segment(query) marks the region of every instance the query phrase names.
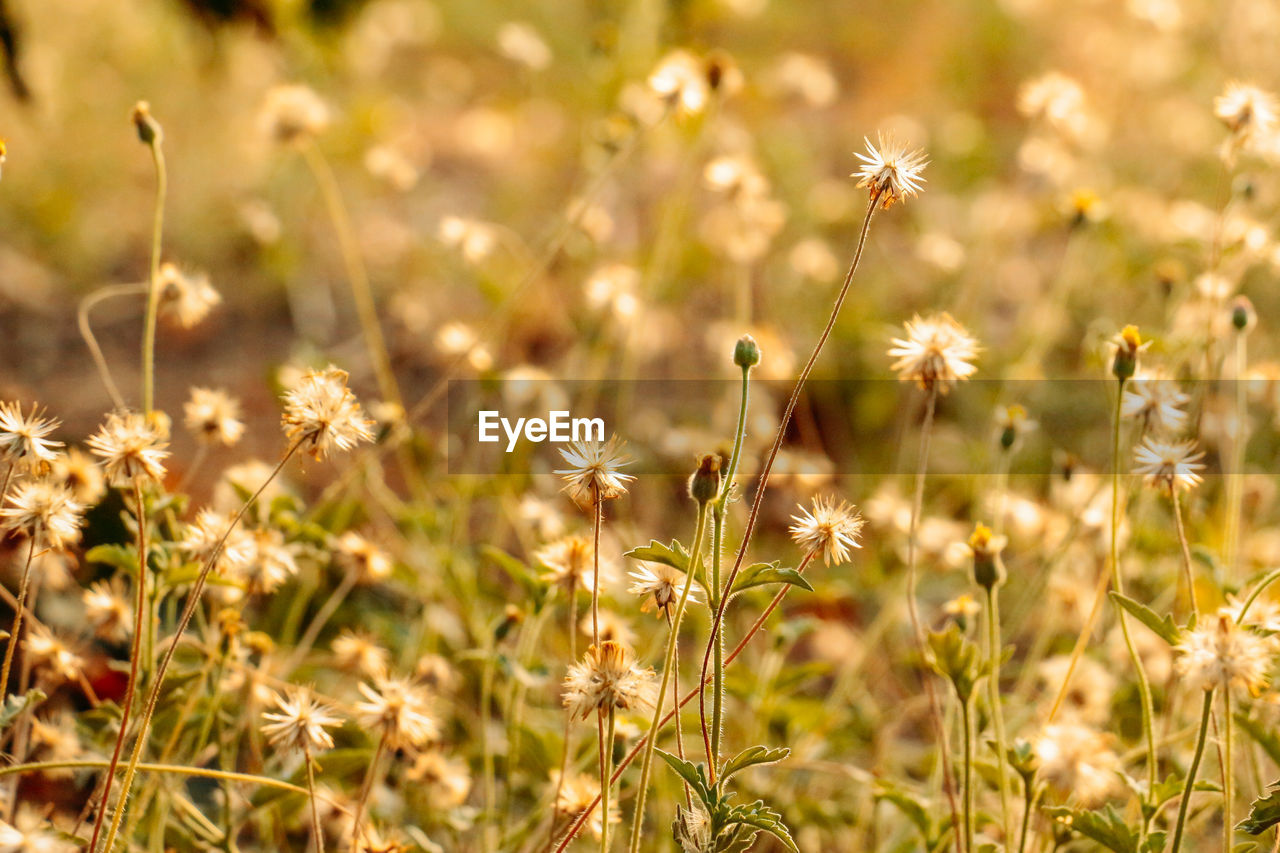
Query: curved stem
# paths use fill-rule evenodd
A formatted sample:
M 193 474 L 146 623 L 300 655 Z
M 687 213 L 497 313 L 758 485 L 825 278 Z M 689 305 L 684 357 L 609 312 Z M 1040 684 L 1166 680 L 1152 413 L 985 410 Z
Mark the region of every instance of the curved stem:
M 1242 606 L 1236 621 L 1237 624 L 1243 624 L 1245 615 L 1254 602 L 1265 589 L 1278 579 L 1280 579 L 1280 569 L 1275 569 L 1269 573 L 1262 579 L 1251 593 Z
M 315 783 L 315 764 L 309 743 L 304 743 L 304 758 L 306 766 L 307 786 L 311 809 L 312 825 L 312 830 L 316 840 L 316 847 L 317 853 L 323 853 L 325 849 L 323 831 L 319 814 Z
M 363 826 L 363 821 L 368 801 L 376 781 L 380 763 L 387 746 L 387 734 L 385 730 L 380 737 L 372 759 L 366 773 L 360 796 L 356 804 L 353 821 L 352 850 L 359 850 Z
M 1198 619 L 1199 615 L 1191 554 L 1185 528 L 1179 493 L 1175 488 L 1171 494 L 1176 530 L 1183 558 L 1184 576 L 1188 592 L 1191 613 Z
M 666 721 L 662 712 L 665 697 L 672 673 L 679 630 L 693 582 L 698 570 L 704 543 L 705 526 L 708 504 L 700 504 L 697 513 L 695 534 L 690 552 L 690 561 L 665 648 L 663 670 L 652 719 L 644 745 L 640 776 L 629 846 L 630 853 L 638 853 L 644 816 L 644 809 L 652 766 L 652 756 L 660 726 Z M 700 694 L 707 678 L 703 678 L 692 693 Z M 675 706 L 669 716 L 677 715 L 679 706 Z
M 149 292 L 149 284 L 134 283 L 107 286 L 98 289 L 82 298 L 77 306 L 77 325 L 81 336 L 89 350 L 96 366 L 101 380 L 116 410 L 126 409 L 126 404 L 111 374 L 110 367 L 92 330 L 89 319 L 90 310 L 101 302 L 114 297 L 143 295 Z
M 126 809 L 135 773 L 148 739 L 150 728 L 166 673 L 183 635 L 191 620 L 198 605 L 209 575 L 221 554 L 229 536 L 263 492 L 279 473 L 301 445 L 301 438 L 291 444 L 270 474 L 234 516 L 207 559 L 195 581 L 173 636 L 156 671 L 122 784 L 121 793 L 104 846 L 104 851 L 110 852 Z M 101 808 L 105 810 L 109 806 L 104 798 Z M 94 847 L 89 847 L 89 853 L 94 853 Z
M 994 585 L 987 589 L 988 606 L 987 613 L 988 642 L 991 671 L 988 677 L 989 695 L 996 738 L 998 784 L 1000 791 L 1004 836 L 1005 840 L 1012 839 L 1012 813 L 1007 766 L 1007 741 L 1002 708 L 1000 684 L 1001 647 L 998 586 Z
M 148 296 L 142 347 L 143 387 L 142 405 L 144 414 L 152 411 L 154 402 L 154 372 L 156 328 L 160 297 L 160 260 L 167 186 L 167 173 L 159 136 L 155 135 L 149 145 L 156 172 L 156 190 L 152 234 Z
M 597 648 L 600 644 L 599 625 L 600 552 L 600 544 L 602 521 L 602 502 L 598 486 L 593 485 L 593 568 L 591 609 L 592 625 L 592 642 Z
M 1190 799 L 1199 765 L 1203 754 L 1212 710 L 1213 690 L 1204 691 L 1204 699 L 1201 719 L 1197 741 L 1192 762 L 1187 773 L 1174 832 L 1170 853 L 1179 853 Z
M 23 619 L 26 609 L 26 600 L 29 587 L 30 571 L 35 551 L 35 537 L 29 539 L 28 551 L 20 581 L 14 619 L 7 642 L 2 668 L 0 668 L 0 693 L 8 696 L 8 684 L 14 653 L 19 640 Z

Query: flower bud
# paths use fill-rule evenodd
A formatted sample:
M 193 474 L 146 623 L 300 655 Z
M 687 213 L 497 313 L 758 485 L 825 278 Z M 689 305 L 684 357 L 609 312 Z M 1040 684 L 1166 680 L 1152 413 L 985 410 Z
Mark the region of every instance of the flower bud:
M 1257 318 L 1256 313 L 1251 302 L 1246 296 L 1240 295 L 1233 302 L 1231 309 L 1231 319 L 1233 328 L 1241 332 L 1248 333 L 1256 324 Z
M 703 454 L 699 459 L 698 468 L 690 478 L 688 484 L 689 495 L 701 506 L 708 503 L 718 496 L 721 484 L 720 465 L 720 457 L 716 454 Z
M 973 578 L 977 585 L 989 591 L 1005 581 L 1005 573 L 1001 557 L 1001 552 L 1005 544 L 1005 537 L 994 535 L 992 529 L 979 521 L 970 537 L 968 543 L 974 557 Z
M 157 145 L 163 140 L 163 133 L 159 123 L 150 115 L 149 103 L 145 101 L 138 101 L 133 108 L 131 117 L 141 141 L 148 146 Z
M 733 359 L 736 366 L 746 369 L 759 365 L 761 358 L 761 352 L 758 344 L 751 335 L 743 335 L 735 344 Z
M 1137 326 L 1127 324 L 1121 332 L 1116 341 L 1116 350 L 1112 366 L 1112 374 L 1122 382 L 1133 377 L 1136 372 L 1139 352 L 1148 346 L 1142 342 Z

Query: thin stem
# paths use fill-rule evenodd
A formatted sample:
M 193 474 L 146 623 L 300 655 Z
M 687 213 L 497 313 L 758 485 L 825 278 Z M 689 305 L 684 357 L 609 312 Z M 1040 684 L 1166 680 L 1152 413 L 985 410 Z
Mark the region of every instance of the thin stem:
M 111 826 L 104 844 L 104 850 L 110 853 L 124 813 L 136 770 L 146 745 L 159 696 L 168 668 L 198 605 L 209 575 L 221 554 L 228 538 L 246 514 L 299 448 L 303 439 L 299 438 L 291 444 L 270 474 L 233 517 L 202 567 L 190 592 L 174 634 L 156 671 L 123 781 L 120 799 L 114 813 Z M 104 797 L 101 808 L 105 811 L 109 807 Z M 90 846 L 89 853 L 94 853 L 95 848 Z
M 1188 597 L 1191 612 L 1198 620 L 1199 614 L 1191 554 L 1185 528 L 1180 497 L 1177 489 L 1172 489 L 1171 494 L 1175 525 L 1183 559 L 1184 576 L 1189 598 Z
M 366 773 L 360 796 L 356 804 L 353 821 L 352 850 L 359 850 L 363 827 L 363 821 L 369 798 L 376 781 L 380 763 L 387 746 L 387 734 L 385 730 L 380 737 L 371 762 Z
M 1202 713 L 1197 742 L 1192 762 L 1188 771 L 1182 795 L 1170 853 L 1179 853 L 1189 804 L 1198 769 L 1204 750 L 1212 709 L 1213 690 L 1206 690 L 1204 694 Z
M 489 654 L 486 656 L 481 678 L 480 715 L 479 725 L 482 757 L 482 788 L 484 800 L 485 827 L 483 832 L 486 851 L 493 851 L 496 841 L 496 776 L 494 756 L 489 734 L 490 722 L 492 711 L 492 697 L 497 657 L 497 644 L 491 631 L 490 636 Z
M 143 633 L 143 616 L 146 606 L 147 547 L 145 510 L 140 479 L 134 479 L 135 515 L 138 527 L 138 548 L 139 552 L 138 575 L 135 581 L 136 598 L 134 628 L 130 656 L 130 668 L 119 729 L 103 786 L 102 805 L 93 828 L 89 849 L 94 851 L 102 829 L 111 790 L 123 747 L 128 735 L 128 728 L 137 685 Z
M 338 239 L 339 245 L 365 341 L 376 376 L 382 398 L 403 408 L 403 401 L 393 370 L 378 316 L 371 286 L 355 237 L 353 228 L 336 179 L 329 163 L 313 140 L 309 139 L 299 148 L 319 187 Z
M 1231 469 L 1227 474 L 1228 493 L 1227 498 L 1224 564 L 1228 577 L 1236 577 L 1239 567 L 1239 543 L 1242 524 L 1244 458 L 1248 440 L 1247 423 L 1247 406 L 1245 392 L 1245 377 L 1247 365 L 1247 338 L 1244 331 L 1237 331 L 1235 354 L 1235 410 L 1234 414 L 1235 430 L 1231 451 Z
M 1236 620 L 1236 624 L 1243 624 L 1245 615 L 1254 602 L 1265 589 L 1278 579 L 1280 579 L 1280 569 L 1275 569 L 1266 575 L 1258 584 L 1245 601 Z
M 148 146 L 154 163 L 156 174 L 155 207 L 153 221 L 148 295 L 142 349 L 143 381 L 143 413 L 152 412 L 154 401 L 154 371 L 156 328 L 160 297 L 160 262 L 167 183 L 167 175 L 164 156 L 159 135 L 153 136 Z
M 612 767 L 612 758 L 615 736 L 615 727 L 616 709 L 611 703 L 607 712 L 607 724 L 604 742 L 604 762 L 601 767 L 601 830 L 600 849 L 601 853 L 607 853 L 609 846 L 609 807 Z
M 680 695 L 679 686 L 679 653 L 678 643 L 673 661 L 672 695 L 673 707 L 678 707 Z M 682 724 L 680 713 L 676 713 L 674 720 L 674 726 L 677 752 L 677 756 L 683 760 L 685 759 L 685 753 L 683 741 Z M 691 794 L 688 784 L 682 781 L 686 803 L 686 807 L 691 807 Z M 668 606 L 664 610 L 669 630 L 673 630 L 674 624 L 673 617 Z
M 1012 810 L 1010 803 L 1008 774 L 1006 769 L 1007 743 L 1001 699 L 1000 680 L 1001 649 L 998 585 L 992 585 L 987 590 L 987 619 L 989 654 L 991 671 L 988 677 L 989 696 L 996 738 L 997 766 L 1003 821 L 1004 839 L 1012 839 Z
M 97 289 L 80 300 L 77 310 L 77 323 L 80 334 L 90 351 L 102 382 L 116 410 L 126 409 L 126 404 L 111 374 L 110 367 L 92 330 L 89 319 L 89 311 L 99 303 L 113 297 L 143 295 L 149 293 L 149 284 L 134 283 L 107 286 Z
M 593 499 L 593 568 L 591 609 L 592 623 L 592 641 L 594 646 L 599 647 L 600 643 L 599 626 L 600 551 L 600 544 L 602 521 L 602 501 L 598 485 L 593 485 L 592 489 Z
M 1232 850 L 1232 842 L 1234 825 L 1233 814 L 1233 793 L 1234 789 L 1232 743 L 1232 706 L 1229 686 L 1223 689 L 1224 710 L 1222 736 L 1222 753 L 1223 815 L 1222 825 L 1223 843 L 1223 852 L 1228 853 Z
M 961 704 L 961 712 L 963 731 L 963 818 L 965 844 L 965 850 L 969 853 L 973 853 L 975 847 L 973 817 L 973 795 L 972 776 L 973 764 L 972 727 L 970 707 L 970 702 L 962 699 Z
M 355 571 L 349 571 L 318 611 L 287 661 L 284 668 L 285 677 L 299 666 L 314 645 L 320 633 L 341 604 L 357 583 L 359 574 Z
M 35 537 L 30 537 L 28 551 L 20 581 L 18 598 L 16 603 L 14 620 L 6 646 L 2 669 L 0 669 L 0 693 L 8 696 L 8 685 L 14 653 L 18 642 L 26 607 L 26 600 L 29 587 L 30 571 L 35 551 Z
M 652 766 L 652 758 L 659 728 L 665 721 L 662 712 L 665 696 L 673 671 L 678 634 L 694 578 L 698 572 L 704 542 L 708 505 L 704 503 L 698 506 L 695 531 L 690 556 L 690 563 L 667 640 L 662 674 L 652 719 L 644 745 L 640 776 L 629 846 L 630 853 L 638 853 L 644 816 L 644 809 Z M 704 676 L 693 692 L 699 694 L 707 680 Z M 672 709 L 672 716 L 678 713 L 678 706 Z
M 307 786 L 311 809 L 312 829 L 316 842 L 317 853 L 323 853 L 325 849 L 323 831 L 320 819 L 315 784 L 315 763 L 313 759 L 309 742 L 304 742 L 304 757 L 306 766 Z
M 1034 777 L 1024 777 L 1024 812 L 1022 818 L 1018 849 L 1018 853 L 1025 853 L 1027 842 L 1031 815 L 1034 809 L 1036 797 L 1034 785 Z
M 560 774 L 557 782 L 552 802 L 551 837 L 547 844 L 553 843 L 556 822 L 554 818 L 555 810 L 560 799 L 568 772 L 570 762 L 573 727 L 573 718 L 566 713 Z M 570 573 L 568 588 L 568 635 L 571 663 L 576 663 L 576 639 L 577 625 L 576 610 L 578 573 Z
M 725 582 L 725 589 L 731 589 L 740 571 L 761 510 L 772 468 L 784 440 L 793 413 L 804 386 L 836 323 L 842 306 L 848 294 L 865 246 L 867 235 L 880 195 L 872 190 L 851 264 L 834 302 L 827 322 L 798 377 L 786 404 L 774 441 L 764 463 L 733 566 Z M 721 596 L 712 622 L 700 673 L 700 684 L 707 681 L 713 651 L 724 620 L 724 615 L 730 595 Z

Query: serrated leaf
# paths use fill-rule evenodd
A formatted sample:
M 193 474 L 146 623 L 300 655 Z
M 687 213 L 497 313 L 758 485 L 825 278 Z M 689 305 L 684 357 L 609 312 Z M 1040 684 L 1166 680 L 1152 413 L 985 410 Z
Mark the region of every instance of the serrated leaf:
M 689 553 L 679 541 L 673 539 L 669 545 L 664 545 L 656 540 L 651 540 L 649 545 L 638 547 L 624 553 L 624 556 L 639 560 L 659 563 L 673 567 L 683 572 L 687 572 L 690 560 Z
M 756 745 L 744 750 L 726 762 L 721 772 L 720 778 L 722 784 L 728 780 L 734 774 L 752 766 L 775 763 L 783 760 L 790 755 L 790 750 L 786 748 L 770 748 L 760 745 Z
M 751 805 L 735 810 L 734 821 L 771 834 L 781 842 L 786 848 L 794 853 L 800 852 L 792 837 L 788 828 L 782 820 L 781 815 L 765 805 L 763 801 L 757 801 Z
M 698 796 L 708 810 L 713 809 L 716 804 L 716 799 L 712 794 L 705 772 L 701 765 L 696 765 L 663 750 L 655 748 L 655 752 L 683 779 Z
M 6 697 L 0 708 L 0 732 L 5 731 L 12 722 L 27 708 L 37 705 L 46 699 L 47 695 L 40 688 L 33 688 L 21 696 L 16 694 Z
M 1161 617 L 1144 605 L 1115 591 L 1110 591 L 1109 597 L 1172 646 L 1177 644 L 1181 641 L 1182 629 L 1174 623 L 1170 616 Z
M 1103 810 L 1093 811 L 1063 807 L 1045 807 L 1043 811 L 1074 832 L 1092 840 L 1117 853 L 1138 853 L 1138 833 L 1130 828 L 1112 805 L 1108 804 Z
M 1260 835 L 1270 828 L 1280 824 L 1280 780 L 1268 786 L 1269 793 L 1253 802 L 1249 815 L 1246 819 L 1237 824 L 1236 828 L 1254 836 Z
M 812 592 L 813 586 L 794 568 L 780 567 L 780 560 L 769 563 L 756 563 L 741 570 L 730 593 L 736 594 L 748 589 L 761 586 L 777 584 L 787 584 L 797 586 Z

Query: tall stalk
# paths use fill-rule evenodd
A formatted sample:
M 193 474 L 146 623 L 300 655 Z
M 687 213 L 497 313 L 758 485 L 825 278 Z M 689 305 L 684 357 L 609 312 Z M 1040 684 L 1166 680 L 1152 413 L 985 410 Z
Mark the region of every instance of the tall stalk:
M 309 741 L 304 741 L 304 758 L 306 766 L 306 774 L 312 824 L 312 830 L 316 840 L 316 847 L 317 853 L 324 853 L 325 848 L 323 830 L 319 814 L 315 783 L 315 763 L 312 755 Z
M 991 670 L 988 680 L 989 695 L 996 738 L 998 784 L 1000 791 L 1004 836 L 1007 844 L 1012 837 L 1012 809 L 1010 805 L 1010 791 L 1006 765 L 1007 761 L 1007 741 L 1002 708 L 1000 681 L 1001 650 L 998 585 L 993 585 L 987 588 L 987 624 L 989 656 Z
M 1187 772 L 1175 827 L 1170 853 L 1179 853 L 1190 799 L 1195 784 L 1196 776 L 1205 746 L 1212 710 L 1213 690 L 1205 690 L 1202 712 L 1197 741 L 1192 762 Z M 1230 848 L 1224 848 L 1224 852 Z
M 355 851 L 359 850 L 362 834 L 364 817 L 367 810 L 367 804 L 377 780 L 382 757 L 387 748 L 388 734 L 385 730 L 380 737 L 370 764 L 366 772 L 360 795 L 355 807 L 353 822 L 352 844 L 351 849 Z
M 1233 814 L 1233 800 L 1234 784 L 1233 780 L 1232 729 L 1232 705 L 1229 685 L 1222 690 L 1224 709 L 1222 735 L 1222 765 L 1223 809 L 1222 826 L 1223 852 L 1228 853 L 1233 850 L 1232 843 L 1234 825 Z
M 1228 577 L 1237 578 L 1239 565 L 1239 545 L 1242 517 L 1244 482 L 1244 459 L 1248 438 L 1246 419 L 1247 409 L 1245 390 L 1245 376 L 1247 365 L 1247 340 L 1245 331 L 1238 328 L 1236 333 L 1234 399 L 1234 414 L 1235 432 L 1231 449 L 1231 469 L 1227 475 L 1227 498 L 1224 564 Z
M 152 157 L 156 174 L 155 205 L 153 219 L 147 302 L 142 350 L 143 378 L 143 413 L 149 413 L 154 408 L 154 367 L 157 318 L 160 298 L 160 263 L 164 216 L 167 192 L 167 171 L 158 127 L 147 115 L 148 131 L 144 132 L 142 121 L 135 110 L 135 121 L 138 125 L 141 138 L 147 145 Z
M 975 848 L 973 814 L 973 787 L 972 782 L 973 760 L 973 742 L 971 711 L 971 700 L 962 698 L 961 709 L 963 732 L 963 822 L 966 853 L 973 853 Z
M 1187 587 L 1189 605 L 1192 615 L 1198 619 L 1199 613 L 1189 541 L 1186 533 L 1179 493 L 1177 489 L 1171 489 L 1171 497 L 1176 531 L 1183 559 L 1184 581 Z
M 700 503 L 698 507 L 695 530 L 688 569 L 666 644 L 663 669 L 652 718 L 644 745 L 640 776 L 629 846 L 630 853 L 638 853 L 644 816 L 644 809 L 652 766 L 652 757 L 659 729 L 664 720 L 662 712 L 664 701 L 672 673 L 679 630 L 691 588 L 699 567 L 704 542 L 708 504 Z M 694 690 L 700 694 L 706 680 L 705 676 Z M 673 709 L 673 714 L 679 714 L 678 706 Z
M 604 741 L 604 759 L 600 768 L 601 800 L 601 824 L 600 853 L 607 853 L 609 846 L 609 810 L 612 770 L 612 758 L 615 734 L 616 706 L 611 702 L 606 711 L 599 712 L 603 716 L 607 714 L 607 723 L 604 727 L 606 733 Z
M 28 550 L 19 584 L 19 592 L 16 604 L 14 620 L 9 633 L 2 668 L 0 668 L 0 692 L 7 696 L 8 692 L 8 684 L 15 649 L 18 643 L 25 611 L 30 579 L 30 573 L 35 551 L 35 537 L 31 537 L 29 541 Z

